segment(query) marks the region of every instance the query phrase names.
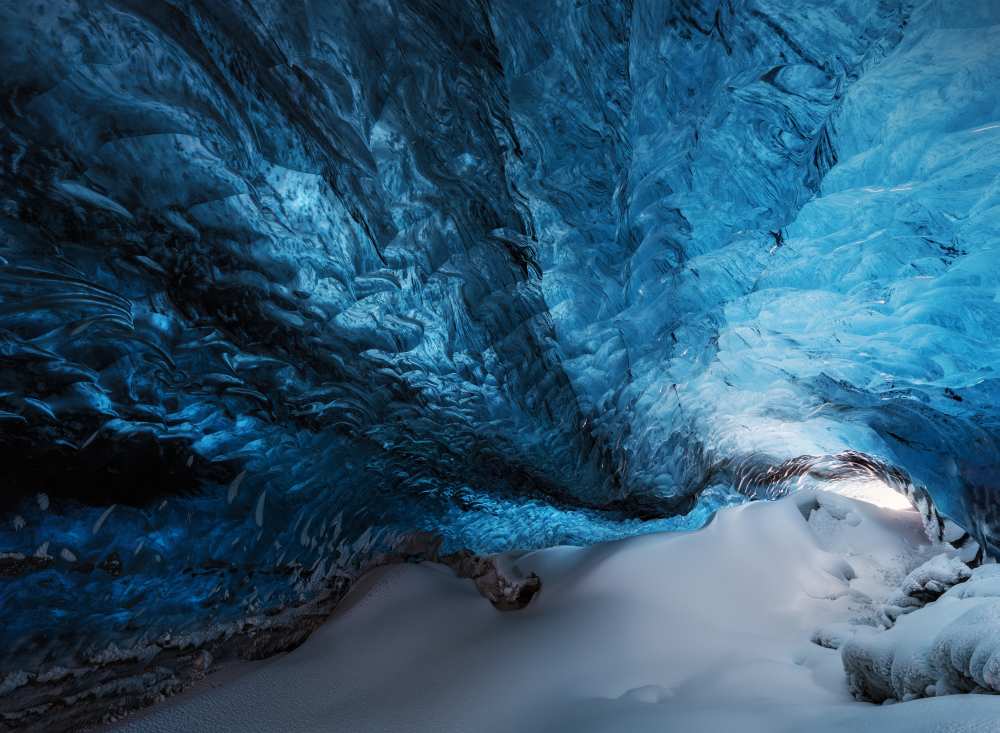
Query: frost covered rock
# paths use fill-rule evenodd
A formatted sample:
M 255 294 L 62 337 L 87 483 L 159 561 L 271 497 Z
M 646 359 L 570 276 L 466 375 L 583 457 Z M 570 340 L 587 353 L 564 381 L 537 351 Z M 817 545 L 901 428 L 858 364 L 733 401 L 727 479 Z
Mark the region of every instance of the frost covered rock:
M 897 617 L 895 624 L 883 632 L 854 637 L 843 644 L 841 654 L 851 692 L 857 698 L 874 702 L 911 699 L 964 692 L 1000 692 L 1000 565 L 986 565 L 972 570 L 964 582 L 958 580 L 966 573 L 957 565 L 943 561 L 931 561 L 907 577 L 901 596 L 908 587 L 913 593 L 904 597 L 916 599 L 951 581 L 957 581 L 936 600 Z
M 937 599 L 950 588 L 969 579 L 972 573 L 971 569 L 961 559 L 945 554 L 941 554 L 933 558 L 911 572 L 905 579 L 899 590 L 891 596 L 880 611 L 880 619 L 886 627 L 891 626 L 899 616 L 912 612 Z
M 874 627 L 862 623 L 850 622 L 838 622 L 821 626 L 814 631 L 810 639 L 812 643 L 825 648 L 836 650 L 841 648 L 847 641 L 855 638 L 860 634 L 875 633 Z

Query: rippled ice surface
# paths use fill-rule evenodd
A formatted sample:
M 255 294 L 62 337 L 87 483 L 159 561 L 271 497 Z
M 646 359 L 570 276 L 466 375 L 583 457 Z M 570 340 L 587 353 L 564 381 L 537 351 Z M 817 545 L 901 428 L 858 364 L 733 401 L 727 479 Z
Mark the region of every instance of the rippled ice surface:
M 303 598 L 327 572 L 355 573 L 404 530 L 440 530 L 448 543 L 486 550 L 598 540 L 655 529 L 699 526 L 718 505 L 782 493 L 809 472 L 810 458 L 853 450 L 927 489 L 938 507 L 995 552 L 998 543 L 1000 268 L 997 172 L 1000 148 L 1000 8 L 993 2 L 778 2 L 490 3 L 65 2 L 5 5 L 0 13 L 4 72 L 0 164 L 0 445 L 5 473 L 0 542 L 6 659 L 37 659 L 49 650 L 201 626 Z M 218 571 L 227 562 L 253 574 Z

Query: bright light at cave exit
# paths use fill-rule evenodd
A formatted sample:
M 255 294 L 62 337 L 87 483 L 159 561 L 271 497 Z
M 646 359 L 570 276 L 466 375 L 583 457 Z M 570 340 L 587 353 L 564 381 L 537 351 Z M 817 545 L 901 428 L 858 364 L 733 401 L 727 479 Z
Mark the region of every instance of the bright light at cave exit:
M 894 510 L 905 510 L 912 509 L 912 505 L 906 496 L 879 479 L 869 478 L 842 481 L 836 484 L 836 493 L 881 507 Z

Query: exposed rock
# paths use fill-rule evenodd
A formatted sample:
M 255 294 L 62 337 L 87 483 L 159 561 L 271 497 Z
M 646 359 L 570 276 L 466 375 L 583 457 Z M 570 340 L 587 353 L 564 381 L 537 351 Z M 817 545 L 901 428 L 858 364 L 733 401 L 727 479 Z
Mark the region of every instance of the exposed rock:
M 47 568 L 53 564 L 53 558 L 47 555 L 37 555 L 29 556 L 19 553 L 0 553 L 0 577 L 15 577 Z
M 472 579 L 480 593 L 491 602 L 494 607 L 502 611 L 518 610 L 524 608 L 541 589 L 541 580 L 534 572 L 523 577 L 516 567 L 502 562 L 499 556 L 483 556 L 477 555 L 468 550 L 461 551 L 440 557 L 440 562 L 452 568 L 459 577 Z
M 117 577 L 122 574 L 123 568 L 121 560 L 117 552 L 112 552 L 101 563 L 99 567 L 113 577 Z

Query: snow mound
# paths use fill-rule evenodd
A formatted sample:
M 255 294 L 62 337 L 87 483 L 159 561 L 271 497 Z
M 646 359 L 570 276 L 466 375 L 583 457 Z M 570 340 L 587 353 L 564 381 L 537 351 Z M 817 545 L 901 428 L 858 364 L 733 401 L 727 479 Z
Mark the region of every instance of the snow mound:
M 972 570 L 951 558 L 942 556 L 933 559 L 911 573 L 887 607 L 897 613 L 894 625 L 882 632 L 853 637 L 843 644 L 841 652 L 850 690 L 857 698 L 874 702 L 901 701 L 966 692 L 1000 693 L 1000 565 L 985 565 Z M 930 604 L 924 599 L 936 593 L 940 596 Z

